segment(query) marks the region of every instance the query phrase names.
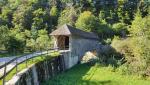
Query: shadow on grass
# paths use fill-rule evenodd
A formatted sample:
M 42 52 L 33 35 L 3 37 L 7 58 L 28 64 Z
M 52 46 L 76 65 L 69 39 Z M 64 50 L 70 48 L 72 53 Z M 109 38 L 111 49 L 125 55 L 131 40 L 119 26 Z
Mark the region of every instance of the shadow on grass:
M 110 85 L 111 81 L 110 80 L 98 81 L 94 81 L 90 79 L 94 76 L 97 69 L 96 68 L 92 69 L 92 71 L 89 70 L 91 69 L 92 66 L 90 65 L 84 64 L 80 64 L 78 65 L 77 65 L 70 69 L 66 71 L 61 74 L 59 74 L 51 79 L 42 84 L 43 85 Z M 90 71 L 90 73 L 88 72 Z
M 95 81 L 83 80 L 83 83 L 79 85 L 110 85 L 111 81 L 111 80 L 98 81 Z

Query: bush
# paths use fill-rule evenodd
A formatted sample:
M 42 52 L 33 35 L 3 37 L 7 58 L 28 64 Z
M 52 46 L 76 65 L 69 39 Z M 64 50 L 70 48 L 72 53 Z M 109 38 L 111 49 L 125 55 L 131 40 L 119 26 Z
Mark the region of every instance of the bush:
M 116 40 L 118 39 L 114 39 L 111 45 L 115 50 L 116 48 L 116 51 L 123 55 L 123 56 L 125 59 L 125 63 L 128 70 L 127 70 L 129 74 L 147 75 L 149 75 L 145 73 L 145 71 L 148 71 L 147 73 L 150 72 L 147 69 L 150 64 L 149 61 L 150 63 L 150 54 L 149 52 L 150 48 L 149 43 L 150 45 L 150 40 L 148 39 L 143 39 L 143 37 L 138 37 L 134 38 L 129 38 L 122 40 L 123 39 Z

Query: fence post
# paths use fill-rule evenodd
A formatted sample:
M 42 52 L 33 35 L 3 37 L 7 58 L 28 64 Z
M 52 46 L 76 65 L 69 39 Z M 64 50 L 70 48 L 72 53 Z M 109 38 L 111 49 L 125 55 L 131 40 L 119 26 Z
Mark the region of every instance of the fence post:
M 41 56 L 42 54 L 42 49 L 41 51 Z
M 32 63 L 33 61 L 33 54 L 34 56 L 33 52 L 34 53 L 33 51 L 31 55 L 32 59 Z
M 47 57 L 48 55 L 48 48 L 47 50 Z
M 28 67 L 27 62 L 27 54 L 26 56 L 26 61 L 25 59 L 26 63 L 26 69 Z
M 16 76 L 18 72 L 18 64 L 17 59 L 19 58 L 16 58 Z
M 6 61 L 5 62 L 4 72 L 3 76 L 4 74 L 3 81 L 3 85 L 5 85 L 5 83 L 6 71 L 7 68 Z

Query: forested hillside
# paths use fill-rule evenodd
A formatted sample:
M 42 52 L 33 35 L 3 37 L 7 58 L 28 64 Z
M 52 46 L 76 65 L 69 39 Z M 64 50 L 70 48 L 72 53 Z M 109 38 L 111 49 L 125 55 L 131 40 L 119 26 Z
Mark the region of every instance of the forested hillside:
M 68 24 L 75 27 L 88 32 L 92 32 L 96 33 L 99 37 L 102 44 L 112 46 L 115 51 L 109 51 L 109 55 L 103 54 L 101 55 L 108 59 L 105 61 L 117 65 L 119 64 L 115 61 L 120 61 L 120 65 L 126 62 L 126 66 L 131 74 L 132 73 L 139 72 L 139 74 L 150 75 L 150 17 L 150 9 L 149 4 L 150 6 L 150 0 L 0 0 L 0 49 L 9 51 L 10 52 L 20 52 L 31 51 L 42 50 L 47 49 L 51 47 L 51 39 L 48 34 L 57 27 L 64 24 Z M 118 59 L 122 58 L 122 60 L 118 60 Z

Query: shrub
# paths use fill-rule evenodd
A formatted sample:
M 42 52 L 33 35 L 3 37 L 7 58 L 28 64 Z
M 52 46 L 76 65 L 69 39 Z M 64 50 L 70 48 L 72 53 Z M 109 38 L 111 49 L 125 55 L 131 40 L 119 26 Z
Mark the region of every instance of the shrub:
M 150 51 L 150 45 L 149 47 L 150 40 L 148 39 L 143 39 L 143 37 L 138 37 L 134 38 L 128 38 L 123 40 L 119 39 L 120 40 L 114 39 L 111 45 L 115 50 L 116 48 L 116 51 L 122 54 L 125 59 L 126 62 L 125 63 L 127 67 L 128 71 L 128 73 L 134 74 L 143 75 L 143 73 L 145 73 L 144 75 L 148 75 L 144 72 L 146 71 L 148 71 L 147 68 L 150 64 L 149 62 L 150 60 L 149 55 L 150 57 L 149 49 Z

